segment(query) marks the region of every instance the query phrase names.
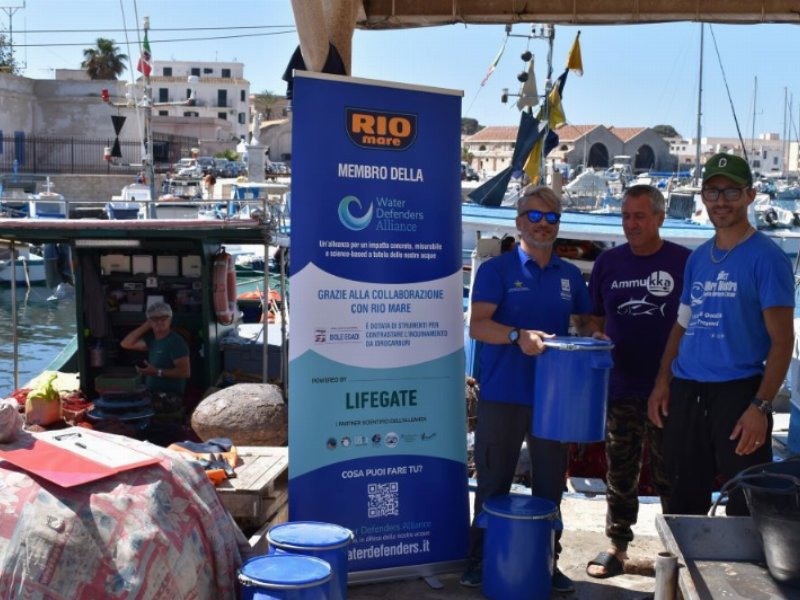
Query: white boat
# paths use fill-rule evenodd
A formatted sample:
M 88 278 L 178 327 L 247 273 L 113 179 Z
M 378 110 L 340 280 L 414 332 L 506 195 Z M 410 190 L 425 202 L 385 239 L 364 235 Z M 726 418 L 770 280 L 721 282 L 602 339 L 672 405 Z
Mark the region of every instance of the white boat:
M 6 246 L 0 248 L 0 283 L 10 284 L 13 278 L 18 285 L 33 285 L 44 284 L 46 280 L 45 261 L 42 257 L 31 253 L 28 246 L 15 246 L 13 263 L 11 257 L 11 249 Z
M 33 194 L 30 200 L 30 216 L 33 218 L 68 218 L 68 210 L 67 203 L 63 195 L 52 191 L 53 184 L 48 176 L 44 185 L 45 190 L 41 192 Z
M 106 212 L 109 219 L 118 219 L 127 220 L 141 218 L 143 209 L 152 199 L 151 193 L 149 185 L 142 183 L 132 183 L 123 187 L 120 194 L 113 196 L 110 202 L 106 204 Z

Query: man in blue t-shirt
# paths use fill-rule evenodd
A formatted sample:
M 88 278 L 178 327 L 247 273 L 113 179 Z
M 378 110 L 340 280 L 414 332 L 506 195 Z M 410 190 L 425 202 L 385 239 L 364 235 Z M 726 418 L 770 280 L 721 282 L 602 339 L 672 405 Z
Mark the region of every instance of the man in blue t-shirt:
M 477 272 L 471 298 L 470 335 L 483 343 L 480 352 L 480 390 L 475 437 L 475 461 L 478 483 L 474 507 L 476 516 L 482 509 L 484 499 L 509 493 L 523 440 L 527 441 L 530 457 L 533 495 L 550 500 L 559 505 L 564 487 L 567 462 L 567 445 L 531 436 L 532 403 L 535 357 L 545 351 L 544 341 L 556 335 L 567 335 L 572 317 L 579 334 L 588 335 L 597 332 L 590 316 L 591 305 L 587 288 L 578 268 L 554 255 L 553 246 L 558 233 L 561 210 L 560 198 L 549 188 L 541 186 L 528 191 L 519 201 L 516 225 L 521 235 L 518 247 L 484 263 Z M 460 583 L 469 586 L 480 586 L 483 530 L 471 527 L 470 564 Z M 573 582 L 554 565 L 552 584 L 554 590 L 564 592 L 574 590 Z M 556 560 L 559 552 L 560 530 L 556 535 Z
M 794 279 L 790 260 L 776 244 L 753 228 L 747 218 L 747 208 L 756 198 L 749 163 L 737 156 L 721 153 L 709 158 L 703 173 L 702 198 L 715 229 L 715 236 L 692 253 L 687 263 L 677 322 L 670 334 L 648 408 L 649 419 L 664 430 L 664 455 L 671 482 L 670 513 L 706 515 L 711 503 L 711 493 L 717 474 L 726 481 L 749 466 L 771 461 L 772 402 L 784 379 L 791 357 L 793 342 Z M 728 515 L 749 515 L 742 490 L 731 491 L 726 511 Z
M 647 404 L 667 339 L 676 319 L 685 265 L 690 252 L 687 248 L 661 239 L 659 231 L 665 217 L 665 199 L 657 188 L 647 185 L 636 185 L 627 189 L 622 200 L 622 225 L 628 243 L 603 252 L 595 261 L 589 286 L 598 327 L 604 330 L 614 343 L 612 354 L 614 365 L 610 377 L 605 450 L 607 461 L 607 498 L 606 534 L 610 540 L 610 549 L 597 555 L 587 566 L 587 575 L 601 579 L 622 573 L 629 543 L 634 539 L 631 526 L 637 522 L 639 480 L 644 439 L 649 446 L 651 478 L 664 506 L 669 494 L 669 481 L 663 463 L 660 431 L 647 418 Z

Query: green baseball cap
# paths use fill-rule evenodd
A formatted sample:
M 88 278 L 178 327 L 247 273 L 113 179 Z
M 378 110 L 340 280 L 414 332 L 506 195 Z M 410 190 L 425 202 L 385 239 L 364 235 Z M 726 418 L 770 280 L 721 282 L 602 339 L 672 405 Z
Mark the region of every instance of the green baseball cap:
M 746 186 L 752 185 L 753 177 L 747 161 L 740 157 L 735 155 L 724 153 L 718 153 L 711 157 L 705 164 L 702 179 L 704 184 L 709 179 L 718 175 L 725 176 L 739 185 Z

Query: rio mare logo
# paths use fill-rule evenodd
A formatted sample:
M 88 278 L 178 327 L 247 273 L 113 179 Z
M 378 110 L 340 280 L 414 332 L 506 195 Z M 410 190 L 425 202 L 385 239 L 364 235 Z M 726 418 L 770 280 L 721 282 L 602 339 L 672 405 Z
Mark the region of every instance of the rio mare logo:
M 377 148 L 393 150 L 406 150 L 415 140 L 417 129 L 417 116 L 410 114 L 392 113 L 353 108 L 346 108 L 347 132 L 350 139 L 358 146 L 372 149 Z

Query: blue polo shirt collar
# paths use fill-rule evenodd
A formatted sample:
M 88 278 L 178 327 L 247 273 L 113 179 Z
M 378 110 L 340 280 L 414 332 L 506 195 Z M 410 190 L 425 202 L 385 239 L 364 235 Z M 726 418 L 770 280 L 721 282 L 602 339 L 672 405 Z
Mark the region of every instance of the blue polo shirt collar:
M 518 244 L 516 249 L 517 251 L 521 266 L 524 268 L 526 267 L 527 263 L 531 261 L 538 266 L 537 262 L 523 250 L 521 244 Z M 556 267 L 560 266 L 561 259 L 557 256 L 554 250 L 552 251 L 550 260 L 544 268 Z

